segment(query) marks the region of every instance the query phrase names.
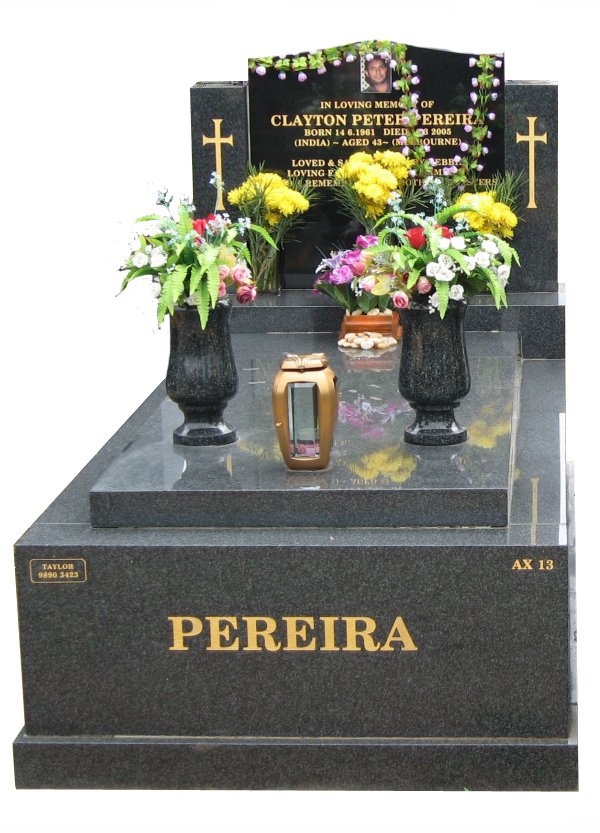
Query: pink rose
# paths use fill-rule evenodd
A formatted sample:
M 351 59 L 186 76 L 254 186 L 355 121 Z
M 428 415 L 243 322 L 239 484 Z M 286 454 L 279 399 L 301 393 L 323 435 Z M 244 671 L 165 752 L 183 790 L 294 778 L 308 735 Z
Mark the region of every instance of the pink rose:
M 221 281 L 225 281 L 226 279 L 230 277 L 230 267 L 222 263 L 218 268 L 219 277 Z
M 219 287 L 218 293 L 218 297 L 221 298 L 225 297 L 227 294 L 227 287 L 225 282 L 221 280 Z
M 371 292 L 376 283 L 376 280 L 374 276 L 367 276 L 360 279 L 358 283 L 360 289 L 365 290 L 363 291 Z
M 393 294 L 391 299 L 393 304 L 396 309 L 402 309 L 408 307 L 409 303 L 409 297 L 404 291 L 398 291 Z
M 235 283 L 236 283 L 240 286 L 246 286 L 251 279 L 251 274 L 248 268 L 244 266 L 238 264 L 231 270 L 231 275 Z
M 424 277 L 420 277 L 417 282 L 416 287 L 418 294 L 426 294 L 430 292 L 432 288 L 432 284 L 428 279 Z
M 239 285 L 236 293 L 238 302 L 242 304 L 249 303 L 253 301 L 256 297 L 257 293 L 256 288 L 252 285 Z

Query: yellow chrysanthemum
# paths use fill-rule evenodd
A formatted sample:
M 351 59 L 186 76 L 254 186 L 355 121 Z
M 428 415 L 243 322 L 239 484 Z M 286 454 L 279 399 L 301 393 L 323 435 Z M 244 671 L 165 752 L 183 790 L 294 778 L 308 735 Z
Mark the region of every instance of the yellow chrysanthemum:
M 387 150 L 382 152 L 380 151 L 376 152 L 373 157 L 374 161 L 390 171 L 396 178 L 399 184 L 407 180 L 412 164 L 410 160 L 402 154 L 394 151 Z
M 269 211 L 276 211 L 285 216 L 289 216 L 293 214 L 303 213 L 308 210 L 310 204 L 308 200 L 301 194 L 286 186 L 270 187 L 265 193 L 265 203 Z
M 503 238 L 513 238 L 513 229 L 517 226 L 518 219 L 508 206 L 503 203 L 495 201 L 495 196 L 493 192 L 482 192 L 477 194 L 469 193 L 463 193 L 457 201 L 457 205 L 469 207 L 476 211 L 468 211 L 455 215 L 457 219 L 465 219 L 474 230 L 484 233 L 494 234 Z
M 261 196 L 272 188 L 287 187 L 288 182 L 276 173 L 259 172 L 257 175 L 248 177 L 242 185 L 228 193 L 228 201 L 234 205 L 238 205 Z

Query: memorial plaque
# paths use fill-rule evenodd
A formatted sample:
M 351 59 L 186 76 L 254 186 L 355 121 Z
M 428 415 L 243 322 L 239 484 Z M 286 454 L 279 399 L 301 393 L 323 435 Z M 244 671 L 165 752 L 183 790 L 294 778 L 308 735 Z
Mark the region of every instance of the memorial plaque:
M 322 255 L 339 242 L 349 245 L 359 231 L 358 224 L 342 215 L 330 196 L 336 165 L 358 151 L 402 150 L 401 136 L 406 133 L 403 92 L 394 88 L 396 72 L 388 68 L 386 92 L 376 92 L 366 84 L 367 61 L 358 55 L 354 61 L 343 60 L 339 66 L 328 65 L 323 74 L 307 69 L 305 82 L 299 82 L 299 72 L 288 72 L 283 80 L 274 66 L 262 73 L 249 72 L 249 116 L 251 161 L 290 177 L 301 177 L 322 191 L 319 205 L 311 212 L 308 224 L 297 233 L 298 240 L 285 246 L 285 284 L 287 288 L 312 286 L 315 268 Z M 435 173 L 452 164 L 456 155 L 461 155 L 460 143 L 469 137 L 464 127 L 470 125 L 472 79 L 479 71 L 468 66 L 471 55 L 407 46 L 406 57 L 415 69 L 411 84 L 411 95 L 417 94 L 423 140 L 430 146 L 430 157 L 436 161 Z M 499 79 L 498 96 L 491 109 L 495 118 L 490 122 L 491 136 L 485 142 L 488 151 L 481 177 L 490 178 L 504 169 L 503 95 L 503 67 L 494 71 Z

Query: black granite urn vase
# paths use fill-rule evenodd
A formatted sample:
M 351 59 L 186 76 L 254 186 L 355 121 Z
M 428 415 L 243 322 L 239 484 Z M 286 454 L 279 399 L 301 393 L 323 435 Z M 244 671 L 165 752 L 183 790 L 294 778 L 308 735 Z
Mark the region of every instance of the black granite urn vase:
M 173 431 L 173 443 L 191 446 L 225 445 L 237 441 L 236 432 L 223 421 L 223 413 L 228 401 L 237 393 L 238 381 L 231 341 L 229 325 L 231 306 L 228 299 L 217 301 L 216 307 L 210 311 L 206 328 L 202 330 L 197 309 L 193 307 L 177 307 L 170 320 L 170 353 L 166 381 L 167 395 L 179 406 L 184 416 L 184 423 Z
M 464 330 L 464 320 L 467 306 L 467 302 L 450 300 L 445 316 L 442 320 L 437 311 L 430 312 L 426 296 L 402 310 L 403 331 L 399 381 L 400 393 L 416 411 L 414 423 L 404 430 L 404 440 L 411 444 L 440 446 L 461 443 L 467 439 L 467 430 L 455 420 L 454 411 L 462 397 L 466 396 L 470 389 L 470 375 L 466 350 Z

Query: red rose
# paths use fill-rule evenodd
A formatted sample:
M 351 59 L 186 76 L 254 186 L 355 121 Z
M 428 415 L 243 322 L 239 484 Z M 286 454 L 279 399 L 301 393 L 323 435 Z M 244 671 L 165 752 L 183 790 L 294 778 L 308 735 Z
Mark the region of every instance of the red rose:
M 193 229 L 201 236 L 203 236 L 205 232 L 209 222 L 215 220 L 216 218 L 214 214 L 208 214 L 205 218 L 199 219 L 193 221 Z
M 407 238 L 408 242 L 412 247 L 416 249 L 420 249 L 425 248 L 426 244 L 426 238 L 425 233 L 423 228 L 419 226 L 412 228 L 407 231 Z
M 451 230 L 444 226 L 436 226 L 436 228 L 440 228 L 442 232 L 442 237 L 449 239 L 453 237 L 453 233 Z

